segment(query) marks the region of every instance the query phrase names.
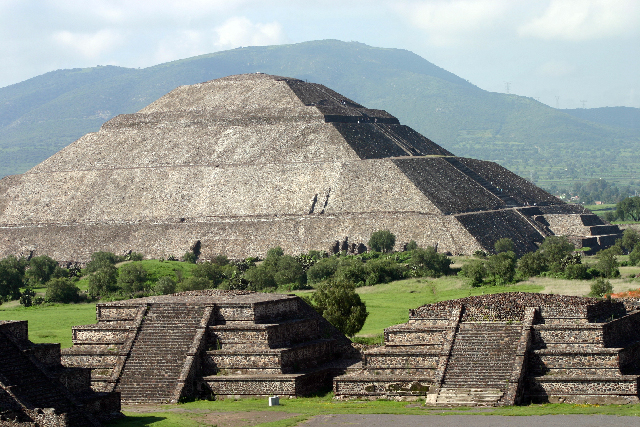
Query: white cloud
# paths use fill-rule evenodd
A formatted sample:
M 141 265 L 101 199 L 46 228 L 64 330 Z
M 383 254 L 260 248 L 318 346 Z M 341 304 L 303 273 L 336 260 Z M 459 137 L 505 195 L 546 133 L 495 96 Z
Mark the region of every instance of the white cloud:
M 503 18 L 511 7 L 512 2 L 505 0 L 459 0 L 413 1 L 409 0 L 396 3 L 396 9 L 407 18 L 411 25 L 426 31 L 432 44 L 443 46 L 456 44 L 462 41 L 468 42 L 468 37 L 472 34 L 494 29 L 495 23 Z
M 575 73 L 576 67 L 566 61 L 550 61 L 543 64 L 537 68 L 537 73 L 542 76 L 547 77 L 565 77 Z
M 521 36 L 529 36 L 546 40 L 556 39 L 574 41 L 590 40 L 624 35 L 635 32 L 640 21 L 640 3 L 636 0 L 551 0 L 548 6 L 542 15 L 532 19 L 517 30 Z
M 248 19 L 244 17 L 234 17 L 229 19 L 220 26 L 215 29 L 217 37 L 215 44 L 218 49 L 228 49 L 243 46 L 257 46 L 275 44 L 280 44 L 286 40 L 283 30 L 280 24 L 275 22 L 265 24 L 259 23 L 254 24 Z
M 122 35 L 116 31 L 108 29 L 103 29 L 92 33 L 81 33 L 66 31 L 58 31 L 53 34 L 54 41 L 63 46 L 74 50 L 80 54 L 85 58 L 97 58 L 106 52 L 120 46 L 124 39 Z

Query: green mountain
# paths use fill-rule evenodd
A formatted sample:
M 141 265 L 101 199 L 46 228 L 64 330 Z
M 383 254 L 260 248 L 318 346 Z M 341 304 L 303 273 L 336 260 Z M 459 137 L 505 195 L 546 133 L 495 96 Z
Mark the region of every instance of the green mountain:
M 110 66 L 55 71 L 0 89 L 0 176 L 23 172 L 86 133 L 98 130 L 102 123 L 118 114 L 134 112 L 178 86 L 210 80 L 232 74 L 259 72 L 294 77 L 323 84 L 371 108 L 385 109 L 406 124 L 458 155 L 494 161 L 546 187 L 598 177 L 626 185 L 632 180 L 640 179 L 640 129 L 637 125 L 638 109 L 557 110 L 526 97 L 488 92 L 406 50 L 374 48 L 360 43 L 325 40 L 288 45 L 242 48 L 175 61 L 143 69 L 134 69 Z

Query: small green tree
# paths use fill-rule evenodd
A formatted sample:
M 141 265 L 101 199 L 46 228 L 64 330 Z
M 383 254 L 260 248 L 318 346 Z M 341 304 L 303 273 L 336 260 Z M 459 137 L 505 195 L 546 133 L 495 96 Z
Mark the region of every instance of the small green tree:
M 182 257 L 182 261 L 187 263 L 196 264 L 198 258 L 195 253 L 191 251 L 187 251 Z
M 102 251 L 92 253 L 90 261 L 85 268 L 85 273 L 92 273 L 97 271 L 98 269 L 109 266 L 115 266 L 115 264 L 122 261 L 122 259 L 113 253 Z
M 439 277 L 450 273 L 450 266 L 452 262 L 445 254 L 441 254 L 436 251 L 434 247 L 426 247 L 428 248 L 414 250 L 408 266 L 415 272 L 414 275 L 420 276 Z
M 275 281 L 272 269 L 268 266 L 264 266 L 264 261 L 261 265 L 250 268 L 244 273 L 243 277 L 249 284 L 246 288 L 256 291 L 261 291 L 272 288 L 275 288 L 277 285 Z
M 224 273 L 224 269 L 222 265 L 211 262 L 204 262 L 197 264 L 192 268 L 191 272 L 194 277 L 199 277 L 204 278 L 210 281 L 213 287 L 216 288 L 221 284 L 225 277 Z
M 366 306 L 355 291 L 355 285 L 345 281 L 330 281 L 330 282 L 320 285 L 312 295 L 312 300 L 315 308 L 323 317 L 344 334 L 351 337 L 361 330 L 369 313 L 366 310 Z
M 515 276 L 516 258 L 515 253 L 508 251 L 510 252 L 503 252 L 490 256 L 485 263 L 488 275 L 496 285 L 502 285 L 512 283 Z
M 88 293 L 93 297 L 103 297 L 113 293 L 118 290 L 117 283 L 118 271 L 114 265 L 107 265 L 99 269 L 89 276 L 88 280 L 89 284 L 88 289 Z
M 611 283 L 608 281 L 606 281 L 602 278 L 598 278 L 590 285 L 590 291 L 589 296 L 594 297 L 603 297 L 604 295 L 612 293 L 613 289 Z
M 307 270 L 307 278 L 308 282 L 312 284 L 321 282 L 330 278 L 335 274 L 338 267 L 339 262 L 337 257 L 327 257 L 319 260 L 312 266 Z
M 487 274 L 487 270 L 483 261 L 475 259 L 476 260 L 471 260 L 463 265 L 461 269 L 460 275 L 468 279 L 468 283 L 473 287 L 479 287 L 484 283 L 484 279 Z
M 633 228 L 628 228 L 624 230 L 622 239 L 619 240 L 621 248 L 627 253 L 630 253 L 640 242 L 640 234 Z
M 334 276 L 338 280 L 352 283 L 356 286 L 362 286 L 366 284 L 367 273 L 365 269 L 364 264 L 361 260 L 349 257 L 346 257 L 341 260 Z
M 635 196 L 626 198 L 619 202 L 616 206 L 616 216 L 622 220 L 629 219 L 635 221 L 640 221 L 640 196 Z
M 25 273 L 25 275 L 31 286 L 38 287 L 43 285 L 49 281 L 59 267 L 57 261 L 47 255 L 35 256 L 29 260 L 28 268 Z
M 640 262 L 640 244 L 637 244 L 634 249 L 630 252 L 629 256 L 629 260 L 632 265 L 638 265 Z
M 131 293 L 140 292 L 146 290 L 145 285 L 148 275 L 147 271 L 139 262 L 133 262 L 131 263 L 125 264 L 120 268 L 117 280 L 117 286 L 125 293 Z
M 275 271 L 274 278 L 277 285 L 280 286 L 291 284 L 302 285 L 306 283 L 306 277 L 302 266 L 297 261 L 295 258 L 289 255 L 284 255 L 278 258 Z
M 396 236 L 388 230 L 379 230 L 372 233 L 368 242 L 369 248 L 375 251 L 380 252 L 391 252 L 395 246 Z
M 19 299 L 19 303 L 25 307 L 31 307 L 33 304 L 34 298 L 36 294 L 30 287 L 26 287 L 24 291 L 21 294 Z
M 600 271 L 603 277 L 608 278 L 614 278 L 620 276 L 619 268 L 619 264 L 616 257 L 614 248 L 610 248 L 608 249 L 602 250 L 597 253 L 598 261 L 595 268 Z
M 412 251 L 418 249 L 418 244 L 414 241 L 416 240 L 411 240 L 411 241 L 407 243 L 406 247 L 406 251 Z
M 3 300 L 10 299 L 14 300 L 19 298 L 21 296 L 20 289 L 25 283 L 25 270 L 27 265 L 27 261 L 25 257 L 18 258 L 14 255 L 10 255 L 0 261 L 0 299 Z
M 212 283 L 208 279 L 201 277 L 190 277 L 180 282 L 176 285 L 176 292 L 183 292 L 188 291 L 209 289 L 212 288 Z
M 568 240 L 565 236 L 555 236 L 547 236 L 540 246 L 539 250 L 544 256 L 549 270 L 555 272 L 559 272 L 563 271 L 562 261 L 566 256 L 570 254 L 575 250 L 575 246 L 571 243 Z
M 518 261 L 517 265 L 517 269 L 522 277 L 528 278 L 537 276 L 548 269 L 546 257 L 539 250 L 534 252 L 529 252 L 523 255 Z
M 494 247 L 496 253 L 509 252 L 515 252 L 515 246 L 513 242 L 510 238 L 501 238 L 495 242 Z
M 160 295 L 166 295 L 175 293 L 176 289 L 176 280 L 169 276 L 163 276 L 158 279 L 155 284 L 154 289 L 155 294 Z
M 71 303 L 79 301 L 79 296 L 80 290 L 73 279 L 67 278 L 55 278 L 47 282 L 47 288 L 45 296 L 45 300 L 49 302 Z

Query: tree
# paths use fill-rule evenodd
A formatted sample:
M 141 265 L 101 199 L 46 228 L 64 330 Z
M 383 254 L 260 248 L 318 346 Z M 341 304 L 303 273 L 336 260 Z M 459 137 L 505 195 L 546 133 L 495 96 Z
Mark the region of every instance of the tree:
M 463 265 L 460 274 L 465 277 L 469 280 L 469 284 L 473 287 L 478 287 L 482 285 L 484 277 L 487 275 L 487 271 L 483 261 L 479 260 L 472 260 Z
M 594 297 L 603 297 L 604 295 L 612 293 L 613 289 L 611 283 L 608 281 L 606 281 L 602 278 L 598 278 L 590 285 L 590 291 L 589 296 Z
M 539 251 L 544 255 L 548 268 L 552 271 L 557 272 L 562 271 L 562 266 L 561 261 L 575 250 L 575 246 L 571 243 L 568 240 L 565 236 L 555 236 L 547 236 L 540 246 Z
M 106 265 L 90 275 L 88 280 L 89 284 L 88 290 L 90 295 L 93 297 L 102 297 L 111 294 L 117 290 L 117 283 L 118 271 L 114 265 Z
M 338 267 L 339 262 L 337 257 L 322 258 L 307 270 L 307 279 L 310 284 L 321 282 L 330 278 L 335 274 Z
M 640 242 L 640 235 L 638 231 L 633 228 L 628 228 L 624 230 L 622 239 L 616 242 L 617 245 L 619 241 L 619 243 L 623 250 L 627 253 L 631 252 Z
M 25 275 L 29 282 L 33 286 L 41 286 L 48 282 L 53 277 L 56 272 L 56 269 L 60 269 L 58 263 L 52 258 L 46 255 L 43 255 L 34 257 L 29 260 L 29 268 L 26 270 Z
M 372 233 L 368 242 L 368 246 L 373 250 L 379 252 L 388 252 L 392 251 L 395 245 L 396 236 L 388 230 L 379 230 Z
M 176 289 L 176 281 L 172 277 L 168 276 L 163 276 L 158 279 L 154 287 L 154 290 L 157 295 L 165 295 L 175 293 Z
M 261 291 L 270 288 L 274 288 L 277 286 L 274 278 L 272 270 L 267 265 L 266 267 L 263 261 L 263 264 L 249 269 L 244 273 L 243 278 L 249 282 L 248 289 L 256 291 Z
M 27 261 L 24 257 L 18 258 L 13 255 L 10 255 L 0 261 L 0 299 L 17 299 L 21 296 L 20 288 L 24 286 L 25 272 Z
M 509 238 L 501 238 L 495 242 L 494 247 L 496 253 L 509 252 L 515 252 L 515 247 L 513 241 Z
M 516 257 L 514 252 L 508 251 L 510 252 L 502 252 L 488 257 L 486 264 L 487 274 L 492 277 L 493 282 L 497 285 L 502 285 L 513 282 L 515 275 Z
M 312 296 L 314 307 L 323 317 L 344 334 L 351 337 L 361 330 L 369 313 L 366 310 L 366 306 L 355 291 L 355 285 L 346 281 L 331 281 L 319 286 Z
M 176 287 L 176 291 L 179 292 L 198 290 L 210 289 L 212 287 L 212 283 L 208 279 L 200 277 L 190 277 L 178 283 Z
M 617 203 L 616 208 L 616 216 L 622 220 L 626 219 L 630 219 L 634 221 L 640 221 L 640 196 L 635 196 L 633 197 L 629 197 Z
M 620 276 L 619 268 L 619 264 L 616 257 L 615 252 L 613 247 L 608 249 L 602 250 L 597 253 L 598 262 L 595 267 L 604 277 L 609 278 L 614 278 Z
M 523 277 L 534 277 L 539 275 L 548 269 L 546 257 L 539 250 L 534 252 L 529 252 L 525 254 L 518 260 L 518 264 L 517 268 L 520 273 Z
M 638 244 L 634 248 L 629 255 L 629 260 L 632 265 L 638 265 L 640 262 L 640 244 Z
M 95 252 L 91 255 L 91 259 L 85 268 L 85 273 L 92 273 L 97 271 L 102 268 L 109 266 L 115 266 L 116 262 L 117 263 L 123 260 L 113 253 L 102 251 L 98 251 L 100 252 Z
M 76 285 L 74 280 L 69 278 L 55 278 L 47 282 L 47 288 L 45 296 L 46 301 L 51 302 L 70 303 L 78 301 L 80 289 Z
M 136 262 L 132 262 L 121 266 L 117 280 L 117 285 L 124 293 L 133 293 L 146 290 L 145 288 L 145 284 L 148 274 L 147 270 L 140 264 Z
M 221 284 L 225 277 L 224 273 L 224 269 L 222 265 L 211 262 L 203 262 L 194 266 L 191 271 L 194 277 L 204 278 L 210 281 L 213 287 L 216 288 Z
M 450 266 L 452 262 L 445 254 L 440 254 L 432 247 L 426 247 L 428 248 L 414 250 L 408 266 L 414 270 L 416 275 L 424 276 L 437 277 L 450 273 Z

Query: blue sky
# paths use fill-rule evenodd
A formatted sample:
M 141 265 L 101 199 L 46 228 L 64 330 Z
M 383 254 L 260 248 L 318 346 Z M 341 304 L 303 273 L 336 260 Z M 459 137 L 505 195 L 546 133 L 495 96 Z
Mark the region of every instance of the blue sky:
M 486 90 L 529 96 L 554 107 L 566 108 L 618 106 L 640 107 L 640 0 L 366 0 L 317 0 L 301 2 L 270 0 L 255 1 L 251 0 L 0 0 L 0 58 L 0 88 L 57 69 L 110 65 L 145 67 L 173 60 L 243 46 L 281 44 L 323 39 L 358 41 L 372 46 L 407 49 Z

